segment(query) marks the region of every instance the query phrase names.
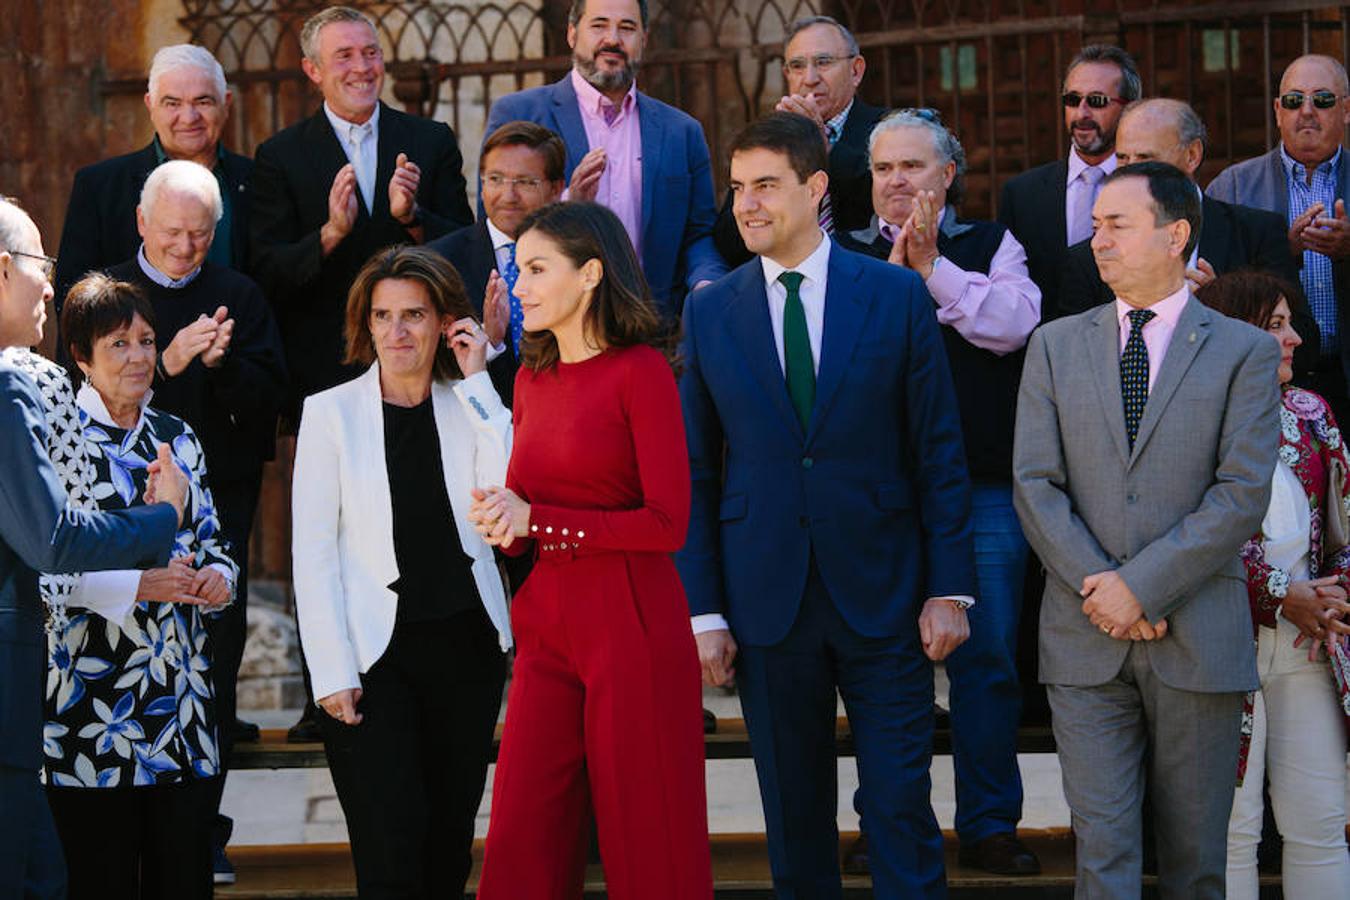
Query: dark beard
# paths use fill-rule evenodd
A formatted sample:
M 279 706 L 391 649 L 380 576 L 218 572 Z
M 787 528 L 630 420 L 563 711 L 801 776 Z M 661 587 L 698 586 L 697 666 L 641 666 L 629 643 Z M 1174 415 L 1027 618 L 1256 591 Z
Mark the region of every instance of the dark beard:
M 634 83 L 638 68 L 638 64 L 625 54 L 625 67 L 615 72 L 600 72 L 594 58 L 584 59 L 574 54 L 574 64 L 577 70 L 587 82 L 603 93 L 615 92 L 628 89 Z

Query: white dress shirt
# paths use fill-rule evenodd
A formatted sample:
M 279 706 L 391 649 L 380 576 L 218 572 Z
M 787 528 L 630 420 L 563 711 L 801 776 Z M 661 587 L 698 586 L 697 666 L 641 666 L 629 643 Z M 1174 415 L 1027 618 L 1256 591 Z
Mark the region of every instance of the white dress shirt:
M 1311 523 L 1308 499 L 1301 482 L 1288 464 L 1281 460 L 1277 464 L 1273 475 L 1271 498 L 1262 526 L 1265 561 L 1270 565 L 1286 571 L 1291 582 L 1305 580 L 1310 576 L 1309 557 Z
M 780 364 L 785 373 L 784 318 L 787 295 L 786 287 L 777 279 L 784 271 L 794 271 L 804 276 L 799 289 L 815 371 L 819 372 L 824 323 L 824 314 L 829 258 L 832 242 L 822 229 L 818 245 L 803 261 L 790 269 L 767 257 L 761 256 L 772 332 Z M 729 630 L 729 624 L 720 612 L 691 616 L 691 625 L 694 635 L 717 630 Z M 962 596 L 941 599 L 949 599 L 974 602 L 974 598 Z
M 340 118 L 325 101 L 323 109 L 349 162 L 353 165 L 360 194 L 368 213 L 373 213 L 378 152 L 378 128 L 380 107 L 377 103 L 371 116 L 366 122 L 359 125 Z

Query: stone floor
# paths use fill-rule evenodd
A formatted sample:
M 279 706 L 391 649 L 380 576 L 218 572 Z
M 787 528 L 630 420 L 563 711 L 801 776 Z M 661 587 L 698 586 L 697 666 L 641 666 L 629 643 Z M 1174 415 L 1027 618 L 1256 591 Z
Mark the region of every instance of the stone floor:
M 327 770 L 283 770 L 279 771 L 244 771 L 229 775 L 223 810 L 236 821 L 232 842 L 239 844 L 267 844 L 346 841 L 345 823 Z M 764 831 L 764 825 L 753 765 L 749 760 L 719 760 L 707 762 L 710 831 L 724 833 Z M 1031 829 L 1068 825 L 1069 813 L 1063 797 L 1057 760 L 1052 754 L 1023 755 L 1019 760 L 1024 778 L 1025 799 L 1023 826 Z M 952 828 L 954 812 L 953 776 L 950 757 L 936 757 L 933 766 L 933 805 L 942 828 Z M 852 795 L 858 781 L 853 759 L 840 759 L 838 766 L 840 829 L 857 830 L 857 817 L 852 808 Z M 739 700 L 718 690 L 706 689 L 703 704 L 721 716 L 740 717 Z M 298 710 L 245 712 L 245 716 L 265 727 L 287 727 L 298 718 Z M 479 836 L 485 835 L 491 799 L 491 773 L 476 828 Z

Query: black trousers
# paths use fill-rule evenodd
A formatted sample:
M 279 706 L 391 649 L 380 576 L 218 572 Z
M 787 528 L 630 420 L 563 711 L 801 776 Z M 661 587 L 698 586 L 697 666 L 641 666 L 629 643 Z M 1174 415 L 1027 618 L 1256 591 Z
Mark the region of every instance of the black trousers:
M 219 777 L 159 786 L 104 788 L 65 788 L 48 786 L 47 795 L 66 858 L 69 881 L 69 900 L 209 900 L 214 892 L 210 832 L 213 799 Z
M 505 657 L 498 645 L 497 632 L 480 607 L 442 621 L 397 626 L 384 655 L 362 678 L 361 723 L 350 727 L 320 712 L 329 766 L 347 822 L 360 897 L 364 900 L 419 900 L 427 897 L 461 897 L 470 871 L 475 818 L 482 797 L 505 676 Z
M 231 546 L 230 555 L 239 570 L 234 602 L 217 616 L 205 618 L 212 645 L 212 677 L 215 690 L 221 777 L 214 779 L 215 795 L 210 804 L 210 810 L 218 820 L 215 828 L 222 846 L 232 824 L 228 818 L 218 815 L 225 778 L 233 748 L 233 736 L 237 710 L 237 680 L 247 636 L 247 618 L 249 542 L 258 504 L 261 481 L 261 472 L 253 479 L 223 481 L 210 487 L 220 521 L 222 534 Z

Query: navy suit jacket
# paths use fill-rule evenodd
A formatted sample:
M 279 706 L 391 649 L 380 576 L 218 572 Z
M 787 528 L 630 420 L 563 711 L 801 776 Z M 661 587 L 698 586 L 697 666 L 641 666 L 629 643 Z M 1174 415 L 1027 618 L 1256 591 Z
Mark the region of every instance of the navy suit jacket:
M 0 364 L 0 499 L 0 765 L 37 772 L 42 765 L 43 701 L 47 654 L 43 607 L 38 585 L 38 572 L 52 573 L 161 566 L 167 563 L 177 526 L 176 514 L 168 504 L 156 504 L 119 512 L 95 513 L 67 510 L 67 495 L 47 454 L 47 430 L 39 392 L 29 378 L 9 365 Z
M 677 319 L 685 292 L 701 281 L 717 279 L 728 271 L 712 242 L 711 231 L 716 215 L 709 151 L 701 125 L 686 113 L 640 92 L 636 95 L 642 147 L 642 267 L 654 297 L 668 317 Z M 497 127 L 509 121 L 524 120 L 542 124 L 561 136 L 567 148 L 565 178 L 570 182 L 572 172 L 590 148 L 570 73 L 554 83 L 504 96 L 493 103 L 484 134 L 490 136 Z
M 769 646 L 783 640 L 796 618 L 813 554 L 832 601 L 852 628 L 868 637 L 894 636 L 913 629 L 924 597 L 976 594 L 968 479 L 955 393 L 931 298 L 915 273 L 835 246 L 830 251 L 821 353 L 811 425 L 804 431 L 791 405 L 772 335 L 762 264 L 758 258 L 689 297 L 685 311 L 681 394 L 691 458 L 692 514 L 688 540 L 676 559 L 693 615 L 718 612 L 726 616 L 739 642 Z

